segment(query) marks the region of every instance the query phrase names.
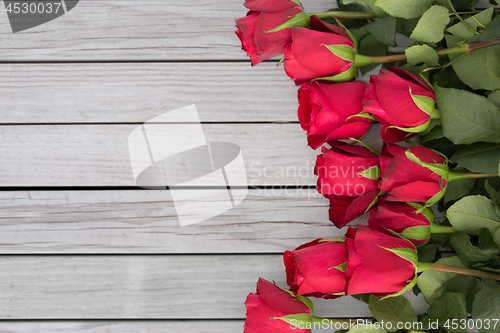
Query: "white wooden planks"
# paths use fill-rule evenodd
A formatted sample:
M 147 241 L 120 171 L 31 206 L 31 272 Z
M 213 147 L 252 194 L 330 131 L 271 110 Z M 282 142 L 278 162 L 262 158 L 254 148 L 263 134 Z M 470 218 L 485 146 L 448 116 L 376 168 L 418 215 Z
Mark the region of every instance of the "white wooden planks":
M 243 5 L 244 1 L 222 0 L 198 0 L 176 1 L 160 0 L 122 1 L 83 0 L 67 14 L 51 22 L 19 33 L 13 34 L 5 12 L 0 15 L 0 35 L 2 42 L 0 46 L 0 61 L 87 61 L 96 60 L 100 61 L 195 60 L 225 60 L 229 59 L 246 60 L 247 58 L 235 33 L 235 19 L 246 15 L 247 10 Z M 310 13 L 325 11 L 335 6 L 333 1 L 321 0 L 303 4 Z
M 249 63 L 204 63 L 154 63 L 68 64 L 5 64 L 0 66 L 0 96 L 2 101 L 0 109 L 0 123 L 142 123 L 163 113 L 196 103 L 201 122 L 239 122 L 290 121 L 297 122 L 297 88 L 285 73 L 282 66 L 278 67 L 273 63 L 262 63 L 252 68 Z M 133 0 L 126 3 L 138 3 Z
M 1 126 L 0 139 L 0 186 L 136 186 L 130 164 L 128 145 L 128 136 L 137 125 L 52 125 L 8 126 Z M 316 185 L 317 178 L 313 173 L 316 156 L 319 152 L 313 150 L 306 145 L 306 133 L 301 129 L 299 124 L 275 124 L 271 123 L 257 124 L 204 124 L 203 129 L 208 142 L 231 142 L 240 146 L 245 161 L 248 185 L 253 186 L 294 185 Z M 379 129 L 381 125 L 375 124 L 364 141 L 380 149 Z M 165 131 L 176 126 L 166 124 Z
M 99 321 L 89 320 L 87 321 L 59 321 L 53 322 L 41 321 L 19 322 L 1 322 L 0 327 L 1 333 L 25 333 L 29 332 L 44 333 L 164 333 L 168 332 L 183 333 L 229 333 L 242 332 L 244 320 L 198 320 L 194 321 L 178 320 L 146 321 L 135 321 L 131 320 L 127 321 Z
M 0 319 L 33 319 L 51 318 L 66 319 L 132 319 L 136 318 L 177 319 L 245 319 L 244 300 L 249 292 L 254 292 L 258 277 L 263 277 L 284 286 L 285 274 L 281 255 L 256 255 L 252 255 L 130 256 L 0 256 Z M 369 317 L 370 313 L 366 304 L 349 297 L 343 297 L 332 301 L 317 300 L 315 313 L 320 316 L 341 317 Z M 412 297 L 418 314 L 425 308 L 423 298 Z
M 280 253 L 316 238 L 331 238 L 342 237 L 346 231 L 337 229 L 328 219 L 328 201 L 312 189 L 300 189 L 274 190 L 256 189 L 250 191 L 248 197 L 235 208 L 210 220 L 186 227 L 180 227 L 174 206 L 168 191 L 140 190 L 96 191 L 28 191 L 0 192 L 0 254 L 33 253 L 164 253 Z M 353 223 L 366 222 L 366 217 Z

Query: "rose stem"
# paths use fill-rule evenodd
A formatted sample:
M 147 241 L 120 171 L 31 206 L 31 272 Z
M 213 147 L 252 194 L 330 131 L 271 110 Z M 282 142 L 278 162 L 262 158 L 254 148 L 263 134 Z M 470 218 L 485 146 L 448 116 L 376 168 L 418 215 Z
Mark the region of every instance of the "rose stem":
M 439 55 L 446 55 L 450 54 L 457 53 L 469 54 L 474 51 L 486 47 L 500 44 L 500 37 L 492 41 L 482 41 L 469 44 L 463 44 L 459 46 L 450 48 L 440 49 L 435 52 Z M 399 54 L 384 56 L 377 56 L 373 57 L 357 54 L 355 57 L 356 66 L 360 67 L 365 65 L 379 63 L 388 63 L 406 60 L 406 54 Z
M 435 224 L 431 224 L 430 228 L 430 232 L 433 233 L 454 233 L 458 231 L 458 230 L 451 226 L 446 226 Z
M 448 181 L 453 181 L 465 179 L 475 179 L 482 178 L 499 177 L 499 173 L 492 173 L 486 174 L 480 173 L 466 172 L 462 173 L 458 172 L 450 172 L 449 175 Z
M 420 262 L 417 264 L 419 272 L 421 272 L 429 270 L 442 272 L 449 273 L 472 276 L 480 278 L 492 279 L 500 281 L 500 274 L 489 272 L 471 269 L 451 266 L 441 264 L 433 263 L 422 263 Z
M 309 16 L 314 15 L 315 15 L 320 19 L 336 18 L 339 19 L 361 19 L 376 18 L 376 17 L 375 13 L 371 12 L 354 12 L 334 11 L 330 11 L 328 12 L 318 13 L 308 14 Z

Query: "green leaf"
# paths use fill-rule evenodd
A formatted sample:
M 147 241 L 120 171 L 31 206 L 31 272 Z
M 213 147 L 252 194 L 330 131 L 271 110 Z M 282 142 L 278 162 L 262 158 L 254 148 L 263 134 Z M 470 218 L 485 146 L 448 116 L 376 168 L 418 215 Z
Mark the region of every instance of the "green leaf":
M 381 299 L 373 295 L 370 295 L 369 304 L 369 308 L 374 318 L 379 322 L 383 321 L 393 324 L 385 326 L 389 332 L 396 332 L 398 323 L 404 323 L 408 322 L 413 323 L 418 321 L 414 310 L 410 302 L 405 297 L 401 296 L 385 299 Z M 390 330 L 388 326 L 393 327 Z
M 443 6 L 434 5 L 427 10 L 420 19 L 417 25 L 411 34 L 410 38 L 419 40 L 424 42 L 431 43 L 436 43 L 444 38 L 444 31 L 446 27 L 450 21 L 450 17 L 449 10 Z
M 500 159 L 500 144 L 478 142 L 467 146 L 459 146 L 457 150 L 450 159 L 454 162 L 464 167 L 473 172 L 484 173 L 493 173 L 497 172 L 498 166 Z
M 456 24 L 447 29 L 447 31 L 454 35 L 463 39 L 467 39 L 475 36 L 475 33 L 470 30 L 467 26 L 468 25 L 472 30 L 477 32 L 477 28 L 482 26 L 486 26 L 491 20 L 495 8 L 491 7 L 486 10 L 482 11 L 479 13 L 465 20 L 466 24 L 462 22 Z
M 380 18 L 387 17 L 388 15 L 384 10 L 380 8 L 375 6 L 377 0 L 364 0 L 365 4 L 375 13 L 378 18 Z
M 358 49 L 359 54 L 370 56 L 385 56 L 387 53 L 387 45 L 379 42 L 372 36 L 368 34 L 360 40 L 359 45 L 359 51 Z M 364 66 L 360 67 L 363 74 L 375 68 L 378 64 L 371 64 Z
M 459 293 L 445 292 L 444 294 L 435 300 L 427 312 L 430 318 L 439 319 L 439 326 L 443 327 L 443 326 L 449 318 L 450 320 L 457 319 L 458 321 L 467 319 L 466 303 L 466 299 L 465 294 Z M 465 333 L 467 328 L 459 324 L 457 329 L 453 329 L 450 324 L 449 332 Z
M 425 143 L 426 142 L 444 137 L 443 131 L 441 126 L 435 126 L 422 138 L 421 139 L 421 144 Z
M 497 106 L 497 108 L 500 108 L 500 90 L 499 90 L 492 92 L 487 99 L 491 102 Z
M 476 288 L 479 284 L 479 280 L 475 277 L 460 275 L 458 275 L 446 282 L 442 289 L 443 293 L 446 292 L 464 293 L 466 296 L 467 307 L 469 314 L 472 308 L 472 303 L 477 292 Z
M 369 31 L 370 35 L 374 37 L 378 41 L 386 45 L 396 46 L 395 38 L 396 30 L 396 19 L 392 17 L 386 17 L 384 18 L 378 19 L 370 23 L 365 26 L 368 31 Z
M 479 235 L 482 228 L 487 228 L 490 232 L 493 238 L 497 244 L 500 244 L 500 218 L 497 216 L 493 202 L 484 196 L 478 195 L 465 197 L 458 201 L 449 208 L 447 212 L 447 216 L 452 226 L 458 230 L 464 232 L 474 235 Z
M 427 244 L 417 249 L 418 253 L 418 258 L 419 262 L 422 262 L 429 263 L 433 262 L 436 256 L 437 250 L 438 245 L 434 244 Z
M 496 90 L 500 89 L 500 45 L 496 45 L 474 51 L 469 54 L 462 57 L 453 62 L 452 66 L 460 79 L 469 86 L 474 89 Z
M 475 184 L 476 180 L 468 178 L 467 179 L 463 179 L 447 183 L 447 190 L 445 194 L 443 199 L 445 203 L 456 200 L 461 198 L 471 191 Z M 456 168 L 452 171 L 457 172 L 461 172 L 466 170 L 463 168 Z
M 379 166 L 373 166 L 369 168 L 368 168 L 361 172 L 357 173 L 357 175 L 373 180 L 377 180 L 379 179 L 381 175 L 381 171 Z
M 410 47 L 405 50 L 405 54 L 407 58 L 407 62 L 412 65 L 417 65 L 421 63 L 425 63 L 427 65 L 431 66 L 435 66 L 439 65 L 439 57 L 434 49 L 427 45 L 415 45 Z
M 446 283 L 458 275 L 452 273 L 448 273 L 433 271 L 428 270 L 423 272 L 417 279 L 417 284 L 419 288 L 422 292 L 427 302 L 431 304 L 445 292 L 443 289 Z M 466 268 L 456 256 L 441 259 L 437 261 L 437 263 L 452 266 Z
M 421 0 L 417 1 L 413 0 L 378 0 L 375 2 L 375 6 L 383 9 L 387 13 L 392 16 L 405 18 L 408 19 L 414 18 L 423 15 L 429 8 L 434 0 Z
M 486 180 L 484 186 L 485 189 L 488 194 L 494 205 L 495 209 L 497 215 L 500 216 L 500 195 L 488 182 L 488 180 Z
M 500 282 L 491 280 L 482 282 L 484 286 L 477 294 L 473 303 L 472 310 L 472 318 L 475 320 L 481 320 L 485 325 L 487 319 L 490 323 L 489 328 L 484 325 L 479 331 L 482 333 L 498 333 L 500 330 L 498 323 L 498 319 L 500 318 Z M 497 325 L 493 325 L 496 321 Z
M 500 143 L 500 113 L 497 107 L 483 96 L 476 95 L 470 92 L 451 88 L 442 88 L 436 85 L 435 90 L 437 107 L 440 111 L 443 130 L 445 136 L 456 144 L 469 144 L 480 141 Z
M 473 37 L 466 42 L 470 43 L 480 41 L 491 41 L 499 37 L 500 37 L 500 17 L 497 17 L 487 24 L 484 30 L 480 34 Z
M 473 246 L 470 241 L 470 236 L 466 233 L 462 232 L 458 232 L 451 235 L 450 240 L 451 245 L 455 250 L 459 258 L 466 266 L 470 266 L 475 263 L 483 263 L 496 258 L 498 253 L 498 249 L 489 249 L 483 250 L 478 247 Z
M 497 253 L 499 252 L 499 247 L 495 242 L 488 229 L 485 228 L 480 231 L 478 239 L 478 245 L 481 250 Z

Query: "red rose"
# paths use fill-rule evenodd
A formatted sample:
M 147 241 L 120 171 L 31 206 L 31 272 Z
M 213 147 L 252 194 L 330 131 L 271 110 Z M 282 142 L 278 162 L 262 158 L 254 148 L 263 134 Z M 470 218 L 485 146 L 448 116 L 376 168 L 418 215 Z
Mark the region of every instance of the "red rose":
M 371 293 L 377 296 L 383 296 L 406 291 L 413 287 L 416 281 L 417 265 L 417 253 L 414 245 L 410 242 L 401 238 L 390 236 L 364 226 L 358 226 L 357 229 L 349 228 L 347 232 L 345 240 L 348 251 L 348 263 L 346 268 L 346 272 L 348 283 L 347 290 L 347 294 L 352 295 L 366 293 Z
M 244 5 L 251 10 L 247 14 L 247 16 L 236 20 L 237 31 L 236 32 L 242 43 L 242 49 L 246 51 L 251 58 L 253 66 L 276 55 L 283 54 L 285 46 L 292 40 L 290 27 L 282 28 L 277 28 L 288 22 L 290 26 L 306 26 L 309 21 L 308 15 L 304 13 L 302 7 L 296 2 L 289 0 L 263 1 L 264 0 L 251 1 L 247 0 Z M 269 31 L 276 28 L 281 29 L 273 32 Z
M 329 84 L 316 82 L 306 83 L 300 87 L 298 94 L 299 106 L 298 115 L 302 128 L 307 131 L 308 144 L 311 148 L 316 149 L 326 142 L 340 139 L 359 138 L 365 135 L 369 131 L 372 120 L 368 118 L 360 117 L 356 117 L 348 118 L 362 112 L 363 107 L 362 103 L 367 85 L 364 82 L 355 81 L 343 83 Z
M 291 29 L 292 39 L 292 43 L 285 47 L 284 67 L 287 74 L 298 85 L 318 78 L 327 80 L 338 81 L 349 81 L 355 77 L 355 67 L 353 63 L 355 55 L 355 44 L 348 34 L 343 28 L 330 24 L 324 22 L 312 15 L 310 19 L 310 25 L 311 29 L 300 27 L 294 27 Z
M 293 251 L 286 251 L 284 254 L 284 261 L 286 268 L 287 278 L 287 282 L 293 292 L 300 295 L 329 298 L 335 298 L 341 296 L 345 289 L 345 267 L 347 260 L 347 253 L 343 241 L 327 240 L 318 239 L 302 245 Z
M 309 329 L 300 329 L 279 318 L 295 314 L 312 314 L 311 309 L 303 302 L 298 298 L 287 292 L 281 289 L 272 283 L 261 278 L 257 284 L 257 292 L 249 294 L 245 303 L 247 310 L 247 318 L 244 325 L 244 333 L 261 333 L 274 332 L 278 333 L 287 332 L 294 332 L 309 333 Z
M 382 68 L 378 76 L 371 76 L 369 85 L 367 89 L 364 104 L 364 111 L 373 114 L 383 126 L 381 132 L 382 139 L 386 142 L 399 142 L 408 140 L 424 130 L 428 127 L 434 109 L 435 97 L 433 89 L 423 80 L 401 68 L 394 67 L 389 70 Z
M 355 218 L 364 214 L 366 210 L 377 197 L 379 193 L 378 185 L 380 176 L 379 156 L 373 152 L 364 147 L 344 144 L 337 142 L 331 142 L 332 148 L 330 149 L 322 148 L 322 154 L 318 156 L 314 172 L 318 175 L 317 190 L 323 195 L 330 200 L 330 220 L 339 228 L 343 226 Z
M 379 199 L 377 207 L 372 208 L 370 212 L 370 217 L 368 221 L 369 227 L 376 230 L 389 235 L 396 233 L 401 235 L 412 242 L 416 247 L 427 243 L 430 236 L 431 223 L 433 222 L 434 214 L 429 208 L 426 208 L 420 213 L 416 211 L 420 208 L 418 204 L 411 204 L 386 201 L 383 197 Z
M 405 150 L 401 150 L 390 162 L 384 173 L 380 187 L 382 192 L 387 193 L 387 201 L 410 202 L 424 202 L 428 206 L 437 202 L 444 194 L 446 187 L 448 172 L 448 167 L 444 157 L 427 148 L 420 146 L 414 146 Z

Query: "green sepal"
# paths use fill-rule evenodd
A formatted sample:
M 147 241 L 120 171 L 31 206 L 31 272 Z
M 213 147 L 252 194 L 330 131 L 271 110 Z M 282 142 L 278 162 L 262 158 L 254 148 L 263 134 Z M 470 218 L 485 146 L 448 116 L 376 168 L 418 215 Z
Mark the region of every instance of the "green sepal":
M 413 226 L 415 227 L 410 227 L 405 229 L 401 234 L 404 237 L 408 239 L 423 240 L 429 239 L 430 235 L 430 226 Z
M 291 295 L 302 302 L 310 309 L 311 313 L 315 312 L 314 311 L 314 306 L 312 302 L 306 297 L 301 295 L 296 295 L 291 291 L 287 289 L 285 289 L 281 287 L 274 281 L 273 280 L 274 285 L 280 289 L 281 290 Z
M 417 280 L 417 276 L 415 273 L 415 277 L 412 279 L 410 283 L 405 286 L 402 290 L 396 293 L 388 295 L 380 299 L 382 300 L 387 299 L 385 298 L 396 297 L 402 295 L 413 288 L 416 284 Z
M 357 173 L 357 175 L 359 175 L 365 178 L 373 180 L 377 180 L 379 179 L 381 175 L 381 171 L 379 166 L 375 165 L 375 166 L 370 167 L 361 172 Z
M 353 48 L 348 45 L 343 44 L 335 45 L 329 45 L 323 44 L 328 50 L 338 57 L 344 60 L 349 61 L 354 61 L 355 56 L 355 52 Z
M 340 73 L 336 75 L 327 77 L 323 77 L 312 80 L 312 81 L 323 80 L 339 82 L 345 82 L 350 81 L 356 77 L 356 68 L 353 64 L 348 70 Z
M 401 258 L 410 262 L 415 265 L 418 263 L 418 257 L 417 253 L 415 249 L 403 247 L 395 248 L 387 248 L 380 246 L 379 247 L 391 252 L 395 254 Z M 407 240 L 409 243 L 413 245 L 410 241 Z
M 345 238 L 334 238 L 332 239 L 321 239 L 320 238 L 319 243 L 326 242 L 340 242 L 344 243 L 345 242 Z
M 429 207 L 433 205 L 439 201 L 445 194 L 446 192 L 447 186 L 443 186 L 445 187 L 442 187 L 441 191 L 440 191 L 430 198 L 425 204 L 424 208 Z M 423 210 L 422 208 L 421 210 L 417 210 L 418 213 L 422 212 Z
M 364 118 L 370 119 L 374 121 L 376 120 L 376 117 L 368 113 L 362 112 L 359 113 L 355 115 L 350 116 L 345 120 L 348 120 L 355 117 Z
M 310 17 L 305 13 L 304 12 L 300 12 L 284 23 L 274 28 L 264 32 L 266 33 L 270 33 L 279 31 L 287 28 L 298 27 L 306 27 L 308 26 L 310 21 Z
M 405 153 L 406 157 L 411 161 L 417 164 L 422 167 L 424 167 L 437 174 L 442 178 L 445 180 L 448 180 L 449 174 L 449 169 L 447 165 L 446 164 L 436 163 L 429 163 L 421 161 L 420 159 L 409 150 L 408 149 Z
M 304 8 L 302 4 L 299 0 L 290 0 L 292 1 L 299 5 L 303 10 Z
M 384 195 L 384 192 L 380 191 L 378 195 L 376 197 L 370 204 L 367 208 L 364 213 L 366 213 L 373 207 L 377 204 L 379 200 L 379 196 Z
M 413 101 L 421 110 L 431 116 L 435 108 L 435 103 L 433 99 L 429 97 L 425 96 L 415 95 L 412 94 L 411 86 L 409 89 L 410 95 L 411 96 Z
M 355 54 L 356 52 L 357 54 L 358 46 L 358 42 L 354 35 L 347 29 L 345 25 L 343 25 L 341 21 L 336 18 L 335 19 L 339 26 L 341 26 L 347 33 L 351 39 L 354 45 Z
M 346 272 L 347 262 L 347 261 L 342 264 L 335 267 L 330 267 L 328 270 L 328 271 L 334 269 L 336 269 L 344 273 Z
M 379 156 L 382 154 L 376 150 L 363 142 L 360 140 L 350 137 L 349 140 L 351 140 L 355 142 L 360 143 L 362 145 L 371 152 L 374 153 Z
M 428 128 L 430 123 L 430 118 L 428 121 L 421 125 L 420 125 L 413 127 L 404 127 L 392 126 L 388 126 L 388 128 L 395 128 L 405 132 L 412 133 L 420 133 L 424 131 Z
M 417 209 L 418 210 L 414 213 L 421 214 L 422 214 L 426 217 L 430 224 L 432 224 L 434 220 L 434 215 L 433 211 L 429 208 L 425 207 L 425 206 L 418 203 L 412 202 L 407 202 L 405 203 L 409 205 L 412 207 Z
M 297 314 L 289 315 L 282 317 L 273 317 L 269 319 L 277 319 L 282 320 L 290 324 L 292 324 L 292 320 L 296 320 L 293 322 L 297 324 L 301 323 L 305 324 L 308 323 L 312 323 L 312 318 L 310 314 L 300 313 L 302 314 Z

